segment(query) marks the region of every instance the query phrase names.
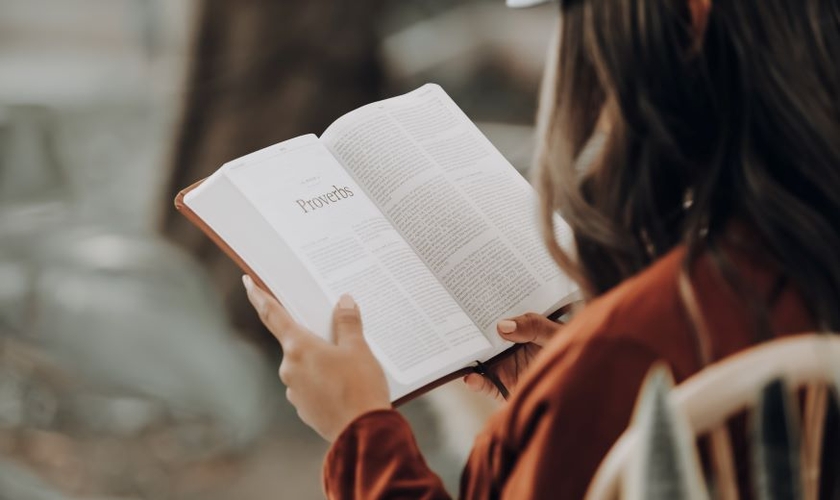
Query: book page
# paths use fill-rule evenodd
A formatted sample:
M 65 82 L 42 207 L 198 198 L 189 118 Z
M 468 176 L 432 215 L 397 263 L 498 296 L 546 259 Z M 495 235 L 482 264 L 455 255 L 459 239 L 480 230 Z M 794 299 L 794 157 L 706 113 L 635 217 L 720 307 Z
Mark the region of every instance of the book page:
M 536 194 L 528 183 L 479 131 L 438 85 L 427 85 L 411 93 L 360 108 L 337 120 L 322 136 L 322 140 L 368 194 L 495 347 L 506 347 L 495 331 L 495 321 L 532 310 L 544 314 L 575 296 L 577 287 L 561 273 L 547 252 L 537 229 Z M 570 245 L 571 235 L 564 223 L 557 218 L 559 240 Z
M 352 293 L 361 310 L 366 338 L 388 374 L 400 384 L 413 385 L 444 369 L 455 370 L 489 346 L 488 342 L 384 216 L 322 144 L 316 140 L 256 157 L 225 168 L 225 174 L 292 250 L 322 289 L 331 308 L 321 311 L 320 318 L 329 320 L 333 305 L 342 293 Z M 318 334 L 326 335 L 328 331 L 323 324 Z M 284 290 L 285 295 L 293 295 L 295 290 Z

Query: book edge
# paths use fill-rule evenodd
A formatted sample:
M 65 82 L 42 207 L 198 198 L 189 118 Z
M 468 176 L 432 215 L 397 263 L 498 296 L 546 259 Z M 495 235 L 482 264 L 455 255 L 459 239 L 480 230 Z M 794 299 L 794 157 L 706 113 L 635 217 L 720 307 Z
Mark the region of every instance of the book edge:
M 195 189 L 205 182 L 206 178 L 194 183 L 180 191 L 175 197 L 174 202 L 176 210 L 201 231 L 231 259 L 242 270 L 262 289 L 277 299 L 277 298 L 260 278 L 247 264 L 210 226 L 187 205 L 184 199 L 187 194 Z

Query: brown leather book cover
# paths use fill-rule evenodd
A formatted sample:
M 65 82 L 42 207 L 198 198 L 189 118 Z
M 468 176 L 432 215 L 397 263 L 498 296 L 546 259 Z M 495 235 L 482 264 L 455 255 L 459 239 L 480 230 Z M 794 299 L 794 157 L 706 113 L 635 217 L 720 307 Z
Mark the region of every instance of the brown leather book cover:
M 271 293 L 263 281 L 231 247 L 196 214 L 184 203 L 185 195 L 203 183 L 203 179 L 180 191 L 174 201 L 175 208 L 193 224 L 203 232 L 230 258 L 247 274 L 251 277 L 258 286 Z M 395 407 L 410 401 L 427 392 L 444 384 L 472 373 L 480 373 L 491 381 L 495 385 L 499 387 L 501 381 L 486 371 L 500 361 L 515 352 L 521 345 L 516 344 L 507 350 L 484 363 L 476 362 L 476 366 L 466 367 L 434 381 L 413 392 L 406 395 L 393 402 Z M 551 316 L 553 318 L 564 310 L 561 310 Z
M 232 248 L 208 225 L 184 203 L 184 196 L 204 182 L 204 178 L 179 192 L 174 201 L 175 208 L 179 212 L 204 233 L 230 258 L 264 290 L 271 292 L 262 280 Z

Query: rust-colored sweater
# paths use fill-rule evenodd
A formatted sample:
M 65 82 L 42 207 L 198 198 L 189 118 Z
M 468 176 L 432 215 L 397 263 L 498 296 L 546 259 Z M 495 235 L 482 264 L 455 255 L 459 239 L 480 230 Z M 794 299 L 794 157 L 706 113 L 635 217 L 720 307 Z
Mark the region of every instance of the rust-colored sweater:
M 689 319 L 680 299 L 676 283 L 686 250 L 677 248 L 647 269 L 586 306 L 537 357 L 508 403 L 490 419 L 477 439 L 462 476 L 460 498 L 549 499 L 581 499 L 599 463 L 628 424 L 642 380 L 655 360 L 666 360 L 679 383 L 700 368 Z M 438 477 L 427 467 L 406 421 L 395 410 L 370 412 L 352 422 L 332 445 L 324 464 L 324 488 L 329 499 L 425 499 L 450 498 Z M 718 360 L 756 343 L 756 328 L 744 300 L 730 289 L 704 256 L 693 266 L 692 279 L 702 312 L 711 331 L 713 352 Z M 799 294 L 788 285 L 773 300 L 772 313 L 773 330 L 780 335 L 811 330 L 813 326 Z M 779 276 L 759 263 L 753 254 L 729 253 L 745 284 L 767 297 L 775 287 Z M 734 437 L 737 454 L 744 454 L 744 438 Z M 745 460 L 739 460 L 740 475 L 746 475 Z

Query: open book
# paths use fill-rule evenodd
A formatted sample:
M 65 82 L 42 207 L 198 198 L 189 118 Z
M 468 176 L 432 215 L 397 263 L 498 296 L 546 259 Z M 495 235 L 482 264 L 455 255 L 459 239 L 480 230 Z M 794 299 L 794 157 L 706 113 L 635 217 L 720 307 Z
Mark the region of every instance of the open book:
M 439 86 L 428 84 L 410 93 L 359 108 L 338 119 L 322 134 L 297 137 L 231 161 L 203 181 L 179 193 L 175 205 L 233 258 L 258 284 L 273 293 L 299 323 L 328 339 L 332 309 L 341 294 L 349 292 L 360 306 L 366 338 L 387 375 L 393 401 L 398 403 L 495 359 L 513 346 L 497 336 L 496 321 L 533 310 L 550 315 L 577 297 L 577 287 L 560 272 L 546 251 L 536 228 L 536 198 L 533 189 L 484 136 Z M 569 243 L 571 235 L 559 217 L 556 224 L 560 241 Z

